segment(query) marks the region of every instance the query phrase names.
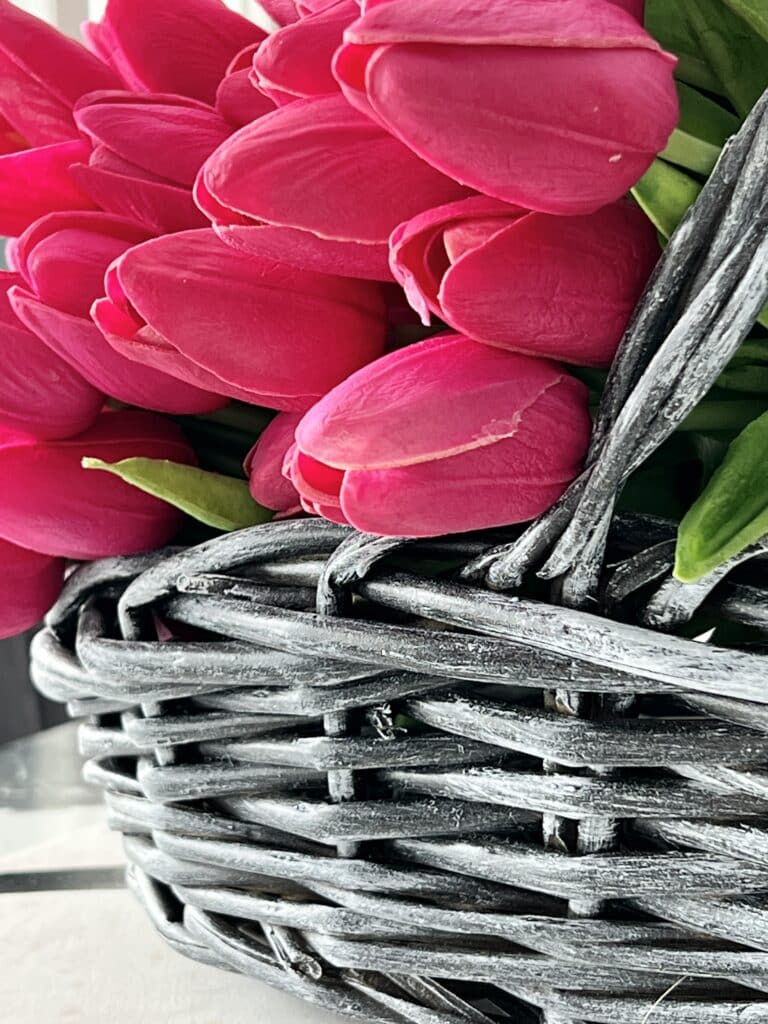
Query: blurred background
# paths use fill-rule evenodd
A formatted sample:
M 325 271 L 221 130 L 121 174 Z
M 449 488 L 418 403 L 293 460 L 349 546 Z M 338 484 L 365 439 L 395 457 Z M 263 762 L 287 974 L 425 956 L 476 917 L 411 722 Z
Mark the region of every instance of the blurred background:
M 43 699 L 32 688 L 28 678 L 28 648 L 31 634 L 0 642 L 0 698 L 2 709 L 0 716 L 0 743 L 34 732 L 65 720 L 66 714 L 62 708 Z M 62 30 L 73 36 L 78 36 L 81 23 L 88 18 L 100 18 L 108 0 L 14 0 L 17 6 L 56 25 Z M 223 0 L 230 7 L 268 28 L 269 24 L 255 0 Z

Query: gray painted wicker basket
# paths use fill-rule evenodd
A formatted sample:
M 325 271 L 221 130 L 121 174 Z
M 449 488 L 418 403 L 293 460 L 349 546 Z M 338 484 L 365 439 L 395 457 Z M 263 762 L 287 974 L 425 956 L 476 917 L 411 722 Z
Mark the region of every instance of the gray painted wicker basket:
M 768 546 L 760 544 L 699 584 L 684 586 L 671 578 L 674 524 L 612 513 L 623 479 L 669 435 L 710 387 L 768 300 L 767 124 L 764 100 L 728 147 L 698 203 L 671 241 L 612 368 L 586 470 L 555 509 L 524 531 L 411 543 L 373 538 L 317 520 L 281 523 L 219 538 L 198 547 L 97 563 L 76 571 L 33 647 L 36 686 L 86 720 L 80 733 L 88 777 L 105 789 L 111 825 L 124 833 L 131 883 L 165 939 L 189 957 L 255 976 L 358 1020 L 391 1024 L 488 1024 L 492 1022 L 726 1024 L 768 1022 L 768 665 L 760 644 L 768 629 Z M 713 623 L 738 623 L 751 642 L 736 648 L 676 636 L 703 607 Z M 530 597 L 533 569 L 555 583 Z

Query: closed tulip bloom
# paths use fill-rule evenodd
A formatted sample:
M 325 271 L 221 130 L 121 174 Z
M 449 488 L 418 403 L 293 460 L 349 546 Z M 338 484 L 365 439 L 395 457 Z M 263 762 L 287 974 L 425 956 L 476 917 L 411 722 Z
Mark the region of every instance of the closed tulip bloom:
M 129 250 L 112 265 L 106 280 L 108 297 L 96 302 L 91 313 L 112 346 L 129 357 L 215 393 L 280 410 L 303 411 L 347 375 L 378 356 L 384 347 L 385 309 L 380 287 L 372 283 L 299 270 L 276 262 L 272 256 L 242 255 L 223 243 L 210 229 L 176 234 L 155 239 Z
M 95 204 L 75 183 L 69 172 L 70 165 L 86 158 L 90 149 L 80 138 L 72 113 L 75 102 L 85 93 L 114 86 L 118 81 L 108 68 L 79 44 L 6 0 L 0 0 L 0 129 L 3 133 L 0 154 L 0 235 L 17 235 L 38 217 L 52 210 L 92 208 Z
M 283 474 L 283 467 L 288 451 L 294 444 L 295 430 L 303 415 L 299 413 L 279 413 L 266 428 L 246 458 L 244 468 L 249 480 L 250 492 L 255 501 L 264 507 L 286 515 L 301 510 L 300 499 L 296 488 Z
M 553 505 L 580 470 L 591 433 L 586 388 L 554 362 L 492 348 L 449 333 L 394 352 L 356 373 L 324 397 L 306 415 L 296 428 L 296 444 L 286 467 L 308 510 L 369 533 L 393 536 L 422 537 L 494 527 L 532 519 Z
M 84 98 L 76 107 L 75 118 L 79 128 L 91 141 L 93 149 L 87 164 L 74 167 L 72 173 L 79 186 L 106 211 L 138 221 L 153 233 L 162 234 L 205 225 L 207 221 L 194 204 L 191 189 L 199 169 L 207 158 L 234 130 L 212 107 L 181 96 L 154 94 L 138 96 L 127 92 L 112 91 L 92 94 Z
M 322 95 L 339 91 L 339 85 L 332 73 L 331 65 L 334 52 L 341 45 L 344 29 L 361 15 L 358 0 L 333 0 L 329 5 L 268 36 L 260 46 L 253 61 L 254 78 L 260 89 L 282 104 L 298 98 Z
M 44 616 L 58 596 L 62 586 L 64 573 L 64 560 L 34 552 L 0 540 L 0 640 L 23 632 L 37 624 Z
M 227 8 L 221 0 L 163 0 L 161 5 L 154 0 L 109 0 L 103 18 L 98 22 L 87 22 L 82 29 L 89 46 L 121 79 L 128 88 L 137 92 L 175 92 L 213 104 L 218 85 L 235 55 L 245 47 L 262 39 L 265 33 L 258 26 Z
M 352 273 L 360 277 L 361 264 L 368 263 L 370 277 L 389 277 L 385 264 L 388 236 L 399 222 L 425 209 L 467 196 L 467 190 L 438 172 L 362 114 L 351 108 L 341 95 L 335 95 L 296 101 L 269 114 L 231 136 L 204 164 L 198 183 L 198 201 L 213 220 L 225 223 L 226 210 L 231 211 L 231 223 L 241 223 L 243 218 L 300 230 L 320 238 L 349 246 Z M 207 205 L 208 196 L 213 202 L 212 208 Z
M 42 439 L 55 439 L 79 433 L 94 422 L 104 401 L 104 395 L 84 379 L 80 373 L 47 346 L 25 327 L 16 316 L 9 301 L 9 291 L 21 281 L 19 274 L 0 271 L 0 357 L 3 367 L 0 383 L 0 424 L 4 427 L 23 432 Z
M 18 319 L 48 347 L 49 361 L 63 359 L 99 391 L 125 403 L 162 412 L 188 414 L 209 411 L 222 405 L 224 399 L 127 359 L 112 349 L 90 317 L 90 309 L 94 301 L 103 295 L 104 276 L 109 265 L 121 254 L 150 236 L 146 230 L 134 222 L 100 212 L 55 213 L 36 222 L 18 240 L 14 248 L 14 257 L 20 276 L 14 279 L 8 296 Z M 77 433 L 86 426 L 85 422 L 67 433 Z
M 253 59 L 260 45 L 253 45 L 246 48 L 237 55 L 229 66 L 217 90 L 215 106 L 218 114 L 235 128 L 242 127 L 275 109 L 275 103 L 252 83 Z
M 420 215 L 396 229 L 391 240 L 391 264 L 394 275 L 426 325 L 433 313 L 467 336 L 499 347 L 557 358 L 578 365 L 605 366 L 610 364 L 633 310 L 660 255 L 656 232 L 642 210 L 625 199 L 581 217 L 558 217 L 529 211 L 479 195 Z
M 662 50 L 629 12 L 606 0 L 492 0 L 479 4 L 465 0 L 392 0 L 372 6 L 345 31 L 345 42 L 335 56 L 335 73 L 349 101 L 372 117 L 439 170 L 488 195 L 538 211 L 563 214 L 589 213 L 625 194 L 664 148 L 679 116 L 673 73 L 676 59 Z
M 194 465 L 195 455 L 176 426 L 168 420 L 143 411 L 104 412 L 89 430 L 66 440 L 42 442 L 25 435 L 8 432 L 0 432 L 0 536 L 11 543 L 53 556 L 75 559 L 89 559 L 150 550 L 171 540 L 179 525 L 181 516 L 172 506 L 129 485 L 112 474 L 81 468 L 82 458 L 96 458 L 112 463 L 136 456 Z

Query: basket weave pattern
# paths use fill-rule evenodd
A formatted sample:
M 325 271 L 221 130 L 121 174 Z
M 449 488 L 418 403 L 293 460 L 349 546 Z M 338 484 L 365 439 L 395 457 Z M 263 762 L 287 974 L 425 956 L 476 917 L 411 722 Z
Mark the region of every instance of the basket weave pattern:
M 36 685 L 87 720 L 80 732 L 88 777 L 105 788 L 111 825 L 124 833 L 132 884 L 166 939 L 188 956 L 259 977 L 318 1003 L 366 1021 L 477 1022 L 544 1020 L 641 1023 L 656 998 L 679 979 L 685 979 L 655 1013 L 658 1020 L 682 1022 L 768 1021 L 768 845 L 764 826 L 768 809 L 768 694 L 763 654 L 716 648 L 579 611 L 508 595 L 428 574 L 436 559 L 475 562 L 489 544 L 467 539 L 442 545 L 375 540 L 317 520 L 255 528 L 193 549 L 89 565 L 73 577 L 34 649 Z M 606 601 L 625 608 L 671 550 L 668 526 L 657 521 L 618 518 L 610 538 Z M 721 586 L 711 604 L 718 617 L 768 627 L 768 592 L 752 582 Z

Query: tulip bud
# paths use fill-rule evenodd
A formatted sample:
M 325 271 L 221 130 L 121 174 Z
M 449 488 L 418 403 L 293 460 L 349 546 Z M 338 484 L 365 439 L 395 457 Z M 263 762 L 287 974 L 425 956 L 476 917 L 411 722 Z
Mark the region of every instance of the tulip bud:
M 165 236 L 130 249 L 112 265 L 106 279 L 108 297 L 96 302 L 91 313 L 110 344 L 127 357 L 215 393 L 280 410 L 303 411 L 340 380 L 383 352 L 386 314 L 380 287 L 372 283 L 299 270 L 276 262 L 271 256 L 242 255 L 226 245 L 210 229 Z
M 391 238 L 391 268 L 396 279 L 404 288 L 413 307 L 428 325 L 432 312 L 469 337 L 503 348 L 561 359 L 574 365 L 609 366 L 636 304 L 661 253 L 653 226 L 639 208 L 625 199 L 582 217 L 560 217 L 535 213 L 485 197 L 474 197 L 424 213 L 397 228 Z
M 219 0 L 163 0 L 161 5 L 152 0 L 109 0 L 101 22 L 85 22 L 83 33 L 90 48 L 119 75 L 127 88 L 136 92 L 162 92 L 182 94 L 209 103 L 214 103 L 216 90 L 230 62 L 245 47 L 260 41 L 264 36 L 264 31 L 250 21 L 230 10 Z
M 242 223 L 243 216 L 272 225 L 296 229 L 350 248 L 350 274 L 372 277 L 382 272 L 389 234 L 398 223 L 430 207 L 465 197 L 467 190 L 427 165 L 393 137 L 349 106 L 342 96 L 326 96 L 293 102 L 245 127 L 224 143 L 203 166 L 198 184 L 198 201 L 214 221 L 223 221 L 227 209 L 233 212 L 229 223 Z M 365 275 L 360 275 L 360 266 L 367 262 L 370 269 Z M 206 196 L 214 201 L 213 209 L 206 202 Z
M 58 596 L 63 582 L 64 561 L 34 552 L 0 540 L 0 640 L 23 632 L 37 624 L 41 620 Z
M 44 442 L 8 431 L 0 432 L 0 536 L 11 543 L 60 558 L 91 559 L 150 550 L 171 540 L 179 525 L 180 515 L 172 506 L 129 485 L 113 475 L 82 469 L 81 460 L 88 457 L 114 462 L 133 457 L 165 459 L 184 464 L 195 464 L 195 457 L 178 428 L 168 420 L 142 411 L 104 412 L 89 430 L 66 440 Z
M 134 222 L 100 212 L 55 213 L 34 223 L 18 240 L 14 248 L 14 256 L 21 278 L 14 278 L 8 296 L 16 317 L 48 347 L 46 366 L 60 358 L 74 368 L 97 390 L 127 404 L 169 413 L 186 414 L 210 411 L 223 405 L 221 397 L 183 383 L 167 375 L 139 365 L 114 351 L 90 318 L 90 307 L 103 293 L 104 273 L 116 257 L 150 236 L 146 230 Z M 95 415 L 98 405 L 89 420 L 68 431 L 45 436 L 63 436 L 83 430 Z M 46 387 L 50 403 L 52 388 Z
M 74 104 L 83 94 L 99 89 L 113 88 L 119 83 L 109 68 L 78 43 L 43 21 L 24 12 L 8 0 L 0 0 L 0 113 L 18 135 L 19 145 L 13 148 L 40 147 L 75 139 L 79 136 L 71 114 Z
M 585 214 L 621 197 L 638 181 L 665 146 L 679 116 L 673 73 L 676 59 L 663 51 L 626 10 L 606 0 L 490 0 L 478 5 L 459 0 L 392 0 L 367 6 L 365 14 L 345 31 L 345 43 L 337 52 L 333 68 L 347 98 L 434 167 L 486 194 L 530 209 L 557 214 Z
M 286 514 L 300 510 L 300 499 L 295 487 L 282 473 L 287 451 L 294 445 L 294 432 L 303 415 L 299 413 L 280 413 L 271 421 L 247 456 L 244 467 L 249 480 L 250 493 L 256 502 L 266 508 Z
M 327 6 L 268 36 L 260 46 L 253 61 L 253 71 L 255 82 L 261 90 L 281 104 L 300 98 L 339 92 L 339 85 L 332 73 L 331 65 L 334 52 L 342 42 L 344 29 L 361 15 L 357 0 L 333 0 Z
M 532 519 L 553 505 L 580 470 L 591 433 L 586 388 L 554 362 L 492 348 L 449 333 L 389 354 L 356 373 L 325 396 L 304 417 L 296 429 L 296 446 L 287 459 L 287 472 L 302 497 L 304 508 L 338 522 L 347 522 L 361 531 L 390 536 L 423 537 L 500 526 Z
M 79 128 L 91 141 L 94 148 L 87 164 L 74 167 L 72 173 L 76 183 L 107 211 L 137 221 L 154 233 L 169 233 L 205 225 L 207 221 L 194 204 L 191 189 L 199 169 L 207 158 L 232 132 L 232 126 L 210 107 L 189 98 L 161 94 L 137 95 L 125 92 L 112 91 L 92 94 L 84 98 L 75 108 L 75 119 Z
M 94 422 L 104 402 L 104 395 L 84 379 L 81 374 L 34 335 L 18 320 L 9 301 L 9 291 L 21 280 L 18 274 L 0 271 L 0 360 L 4 369 L 0 378 L 0 423 L 6 428 L 27 433 L 37 438 L 50 439 L 65 437 L 81 432 Z
M 275 109 L 275 103 L 252 83 L 251 76 L 254 56 L 260 46 L 254 45 L 246 48 L 237 55 L 230 65 L 217 90 L 216 99 L 216 110 L 221 117 L 236 128 L 244 126 Z

